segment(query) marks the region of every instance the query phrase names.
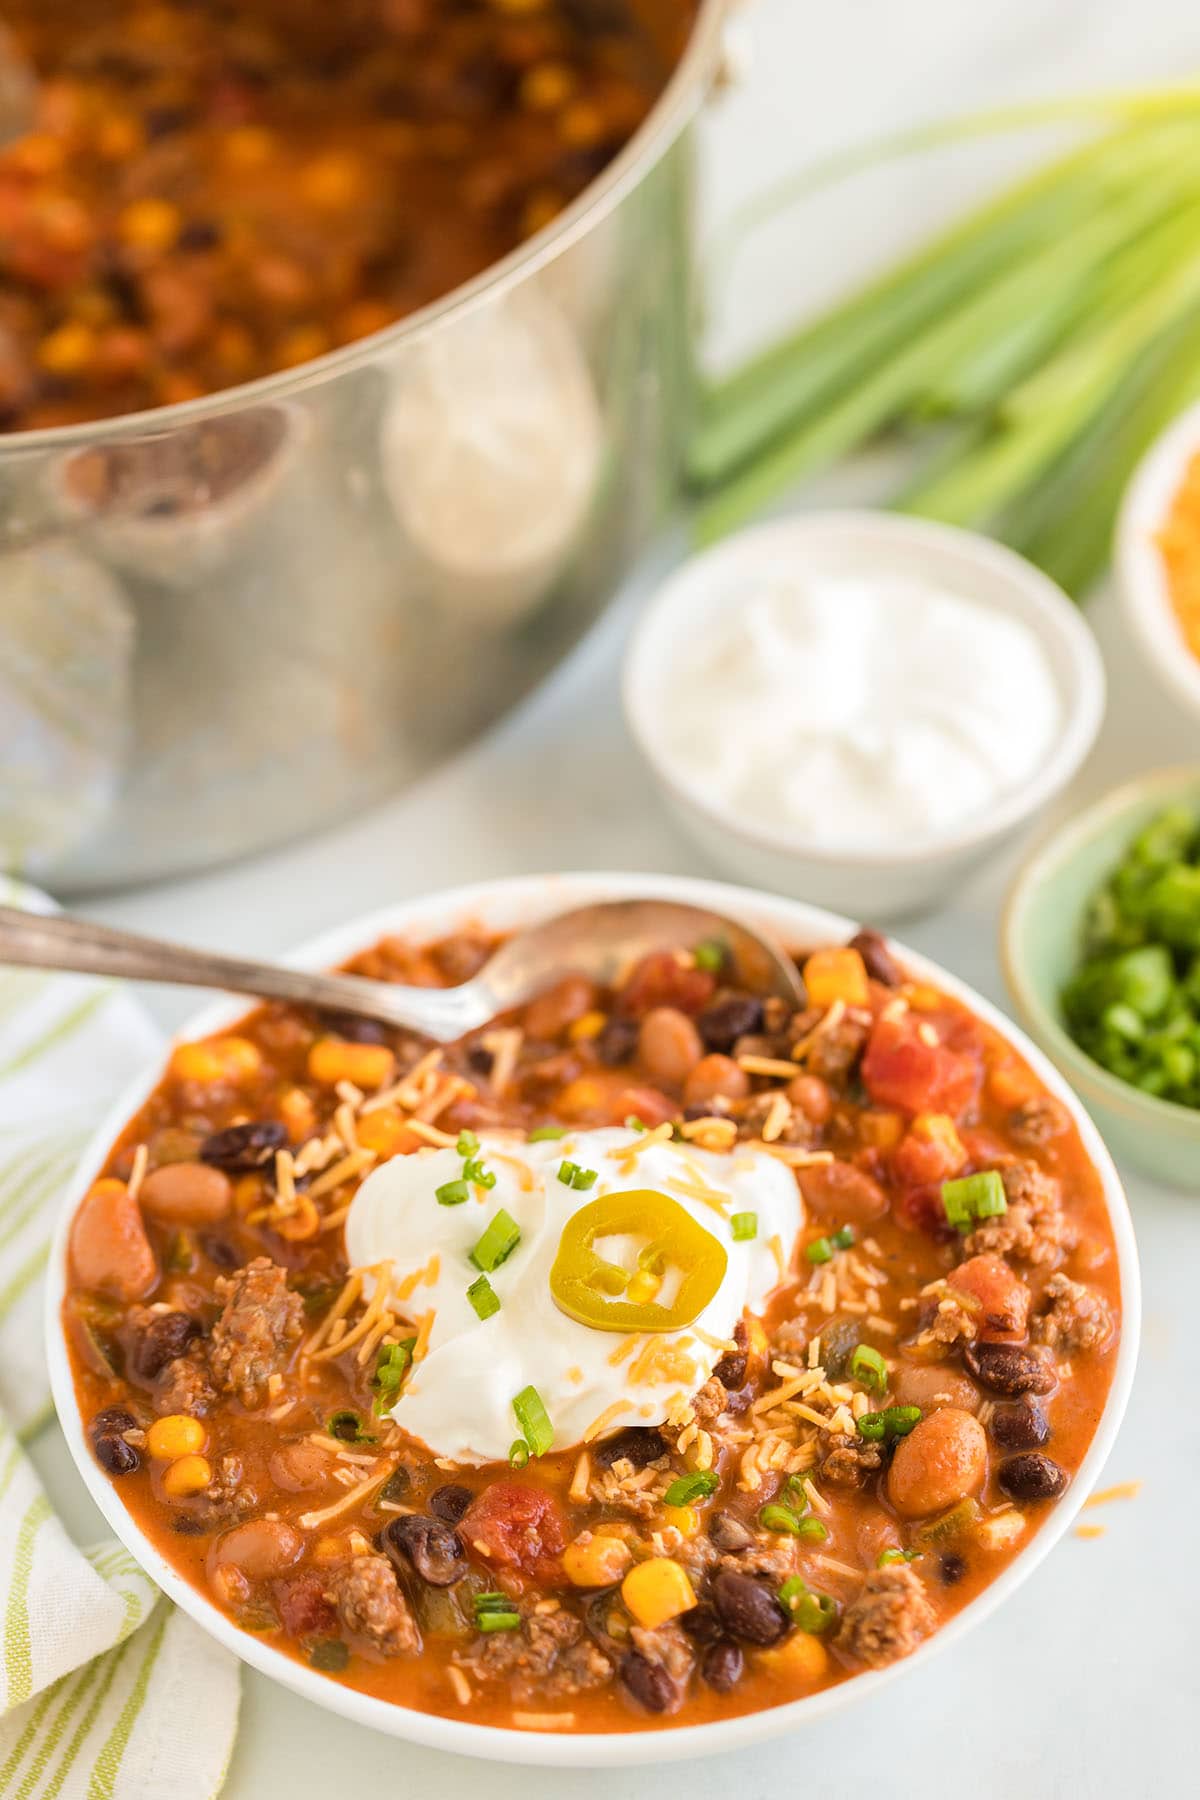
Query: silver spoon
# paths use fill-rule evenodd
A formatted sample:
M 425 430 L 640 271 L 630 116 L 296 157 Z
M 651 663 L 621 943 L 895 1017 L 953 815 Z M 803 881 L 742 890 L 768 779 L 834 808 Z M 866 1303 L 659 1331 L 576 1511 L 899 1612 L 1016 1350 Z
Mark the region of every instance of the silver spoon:
M 420 988 L 341 974 L 315 973 L 191 949 L 62 915 L 40 915 L 0 906 L 0 963 L 227 990 L 370 1018 L 447 1043 L 524 1003 L 564 973 L 577 971 L 605 984 L 615 984 L 639 956 L 651 950 L 717 941 L 726 949 L 735 981 L 757 993 L 779 995 L 793 1005 L 802 1004 L 803 992 L 794 964 L 774 943 L 747 925 L 701 907 L 649 899 L 602 902 L 573 909 L 520 932 L 503 944 L 473 979 L 449 989 Z

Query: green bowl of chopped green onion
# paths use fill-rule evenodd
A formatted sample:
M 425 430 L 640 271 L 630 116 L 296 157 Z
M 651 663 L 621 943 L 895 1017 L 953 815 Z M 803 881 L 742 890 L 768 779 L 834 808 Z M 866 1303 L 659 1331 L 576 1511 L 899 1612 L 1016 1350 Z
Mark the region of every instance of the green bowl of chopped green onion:
M 1024 864 L 1010 892 L 1001 927 L 1001 952 L 1009 988 L 1027 1029 L 1064 1072 L 1098 1122 L 1113 1149 L 1169 1184 L 1200 1187 L 1200 768 L 1175 768 L 1140 777 L 1106 796 L 1044 842 Z

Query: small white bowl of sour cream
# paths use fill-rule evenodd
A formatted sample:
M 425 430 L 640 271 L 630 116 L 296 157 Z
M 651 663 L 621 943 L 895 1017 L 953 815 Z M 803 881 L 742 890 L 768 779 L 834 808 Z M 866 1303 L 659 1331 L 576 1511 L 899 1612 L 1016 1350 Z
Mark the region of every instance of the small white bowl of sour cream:
M 630 729 L 680 822 L 715 864 L 745 880 L 876 920 L 919 910 L 943 899 L 951 883 L 1024 824 L 1071 780 L 1091 747 L 1103 716 L 1106 678 L 1094 637 L 1063 590 L 1018 555 L 984 537 L 903 515 L 851 511 L 791 516 L 738 534 L 681 565 L 650 600 L 626 654 L 623 700 Z

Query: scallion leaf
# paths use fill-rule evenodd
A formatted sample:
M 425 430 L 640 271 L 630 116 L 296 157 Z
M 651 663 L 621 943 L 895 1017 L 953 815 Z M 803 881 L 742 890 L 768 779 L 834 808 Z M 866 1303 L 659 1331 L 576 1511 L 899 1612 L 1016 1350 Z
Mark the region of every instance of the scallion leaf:
M 719 939 L 706 939 L 696 945 L 693 954 L 695 966 L 705 972 L 719 974 L 725 967 L 728 957 L 727 947 Z
M 760 1509 L 757 1516 L 759 1525 L 763 1530 L 778 1534 L 798 1536 L 800 1533 L 801 1521 L 798 1515 L 789 1508 L 776 1502 L 765 1505 Z
M 806 1248 L 806 1256 L 808 1261 L 815 1265 L 823 1265 L 832 1260 L 834 1253 L 833 1245 L 828 1237 L 822 1236 L 810 1242 Z
M 665 1504 L 671 1506 L 684 1506 L 699 1498 L 710 1496 L 719 1487 L 719 1478 L 713 1470 L 700 1470 L 677 1478 L 670 1484 L 663 1497 Z
M 439 1205 L 452 1206 L 463 1204 L 470 1199 L 470 1191 L 468 1183 L 465 1179 L 459 1178 L 442 1184 L 435 1189 L 435 1197 Z
M 846 1224 L 834 1234 L 832 1240 L 835 1247 L 842 1250 L 851 1248 L 856 1240 L 853 1228 Z
M 334 1413 L 329 1419 L 327 1429 L 330 1436 L 347 1443 L 373 1443 L 377 1440 L 371 1435 L 364 1432 L 362 1418 L 351 1409 L 343 1409 Z
M 530 1452 L 534 1456 L 540 1456 L 548 1452 L 554 1441 L 554 1428 L 542 1400 L 535 1387 L 528 1386 L 514 1397 L 512 1404 L 514 1413 Z
M 457 1153 L 464 1158 L 470 1158 L 476 1155 L 480 1147 L 480 1143 L 476 1133 L 465 1128 L 459 1134 L 456 1146 Z
M 557 1180 L 575 1190 L 585 1191 L 593 1186 L 598 1178 L 598 1171 L 584 1168 L 572 1161 L 564 1159 L 557 1173 Z
M 751 1241 L 757 1237 L 758 1223 L 757 1213 L 752 1211 L 733 1214 L 730 1219 L 731 1231 L 733 1241 Z
M 474 1310 L 481 1321 L 488 1319 L 501 1309 L 501 1303 L 485 1273 L 481 1275 L 467 1287 L 467 1296 Z
M 855 1348 L 849 1360 L 848 1371 L 851 1378 L 858 1381 L 871 1392 L 881 1394 L 886 1391 L 888 1383 L 888 1372 L 885 1360 L 879 1351 L 871 1346 L 859 1343 Z
M 546 1125 L 535 1129 L 529 1132 L 527 1140 L 530 1143 L 558 1140 L 568 1135 L 568 1127 Z
M 529 1446 L 522 1437 L 513 1441 L 508 1454 L 509 1465 L 515 1469 L 525 1468 L 530 1459 L 530 1453 Z
M 978 1219 L 1002 1215 L 1008 1208 L 1002 1178 L 997 1170 L 988 1170 L 944 1182 L 941 1189 L 941 1195 L 947 1221 L 961 1231 L 969 1231 L 973 1222 Z
M 470 1254 L 470 1259 L 476 1267 L 486 1273 L 492 1272 L 508 1259 L 521 1240 L 520 1228 L 507 1210 L 502 1207 L 490 1221 Z

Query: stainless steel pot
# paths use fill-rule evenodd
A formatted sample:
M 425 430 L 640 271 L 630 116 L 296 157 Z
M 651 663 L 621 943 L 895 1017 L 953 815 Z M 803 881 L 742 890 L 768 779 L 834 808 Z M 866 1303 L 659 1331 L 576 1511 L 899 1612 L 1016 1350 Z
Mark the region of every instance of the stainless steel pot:
M 704 0 L 688 50 L 658 105 L 625 151 L 556 223 L 477 280 L 396 327 L 309 365 L 205 400 L 99 424 L 0 439 L 0 862 L 67 891 L 144 880 L 256 850 L 378 800 L 480 731 L 548 669 L 604 605 L 672 494 L 690 397 L 689 282 L 693 118 L 718 69 L 726 0 Z

